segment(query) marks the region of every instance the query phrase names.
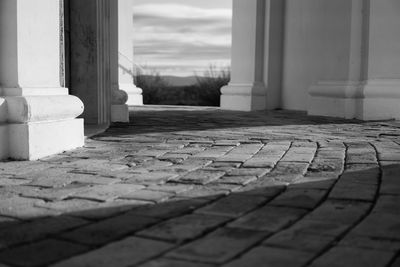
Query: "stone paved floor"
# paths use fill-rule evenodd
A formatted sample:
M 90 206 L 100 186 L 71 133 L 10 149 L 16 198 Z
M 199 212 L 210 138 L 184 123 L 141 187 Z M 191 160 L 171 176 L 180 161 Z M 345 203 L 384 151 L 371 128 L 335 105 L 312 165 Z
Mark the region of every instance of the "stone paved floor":
M 243 266 L 374 266 L 400 266 L 400 122 L 365 122 L 306 116 L 301 113 L 283 111 L 242 113 L 222 111 L 212 108 L 140 107 L 134 112 L 133 123 L 116 125 L 105 133 L 87 140 L 86 147 L 35 162 L 0 162 L 0 266 L 55 266 L 59 267 L 102 266 L 180 267 Z

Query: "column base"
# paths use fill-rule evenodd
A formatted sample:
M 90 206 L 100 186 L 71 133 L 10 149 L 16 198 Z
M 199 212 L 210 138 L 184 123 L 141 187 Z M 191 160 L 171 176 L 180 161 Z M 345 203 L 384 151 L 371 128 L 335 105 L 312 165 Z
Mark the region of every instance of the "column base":
M 129 110 L 128 105 L 124 104 L 122 105 L 112 105 L 111 108 L 111 122 L 129 122 Z
M 84 146 L 84 132 L 83 119 L 67 119 L 67 120 L 44 122 L 38 122 L 15 124 L 8 124 L 8 138 L 9 142 L 8 157 L 15 160 L 34 160 L 80 147 Z
M 126 92 L 128 96 L 128 99 L 126 103 L 128 105 L 143 105 L 143 102 L 142 89 L 139 88 L 132 84 L 120 84 L 119 86 L 119 90 L 122 90 Z
M 316 85 L 310 88 L 309 92 L 308 115 L 330 116 L 350 119 L 354 118 L 364 120 L 377 120 L 400 119 L 400 105 L 398 104 L 400 100 L 400 80 L 371 80 L 364 82 L 320 82 Z
M 266 109 L 266 89 L 264 85 L 260 84 L 230 84 L 221 88 L 221 108 L 227 110 L 247 111 L 264 110 Z

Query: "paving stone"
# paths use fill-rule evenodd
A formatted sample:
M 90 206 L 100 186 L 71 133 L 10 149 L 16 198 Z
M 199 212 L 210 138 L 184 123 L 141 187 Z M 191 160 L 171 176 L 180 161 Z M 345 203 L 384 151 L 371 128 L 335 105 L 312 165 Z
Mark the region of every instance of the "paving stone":
M 146 150 L 142 150 L 138 152 L 138 155 L 142 156 L 151 157 L 160 157 L 164 155 L 167 151 L 163 150 L 152 149 L 148 149 Z
M 227 169 L 229 170 L 240 167 L 241 163 L 239 162 L 214 162 L 208 165 L 207 164 L 207 168 L 220 169 Z
M 367 214 L 371 206 L 371 204 L 363 202 L 348 201 L 334 200 L 328 200 L 323 203 L 318 207 L 306 216 L 307 219 L 314 220 L 319 220 L 337 223 L 344 224 L 352 225 L 358 221 Z
M 47 264 L 82 253 L 88 250 L 88 248 L 82 245 L 74 244 L 66 241 L 62 241 L 53 239 L 48 239 L 39 242 L 5 250 L 0 252 L 0 261 L 10 264 L 18 266 L 24 266 L 31 267 L 47 265 Z
M 297 179 L 301 178 L 307 171 L 309 164 L 307 163 L 284 162 L 278 162 L 275 168 L 271 172 L 267 174 L 267 178 L 268 177 L 288 183 L 293 182 Z
M 167 254 L 168 257 L 185 260 L 209 263 L 221 264 L 233 258 L 246 250 L 264 238 L 264 236 L 258 232 L 249 230 L 239 229 L 222 228 L 202 238 L 198 239 Z
M 312 254 L 304 252 L 284 249 L 280 248 L 260 247 L 256 247 L 237 260 L 222 266 L 227 267 L 255 266 L 294 267 L 299 267 L 303 266 L 312 258 Z
M 302 217 L 306 212 L 306 210 L 290 208 L 282 207 L 275 207 L 267 205 L 247 214 L 244 216 L 237 219 L 228 225 L 231 227 L 234 227 L 253 230 L 262 231 L 275 232 L 289 225 Z
M 52 165 L 45 162 L 33 161 L 28 162 L 24 161 L 8 161 L 6 162 L 0 162 L 0 173 L 1 175 L 5 175 L 9 174 L 14 176 L 24 176 L 24 174 L 28 174 L 36 172 L 46 172 L 45 170 L 51 167 Z
M 98 185 L 76 193 L 72 195 L 72 197 L 98 201 L 107 201 L 123 196 L 128 195 L 145 187 L 141 185 L 125 184 L 114 184 L 112 185 Z
M 192 156 L 192 158 L 196 158 L 213 159 L 219 158 L 223 156 L 228 152 L 234 148 L 234 146 L 229 147 L 229 146 L 215 146 L 211 148 L 201 152 L 197 153 Z
M 128 267 L 143 262 L 161 254 L 166 251 L 172 248 L 171 244 L 165 242 L 145 239 L 137 237 L 130 237 L 108 245 L 99 249 L 91 251 L 88 253 L 76 256 L 51 266 L 54 267 L 84 267 L 88 266 L 105 267 L 113 266 Z
M 43 208 L 39 206 L 46 203 L 42 200 L 34 199 L 30 198 L 16 197 L 10 197 L 12 198 L 1 199 L 0 204 L 0 215 L 10 217 L 22 219 L 28 219 L 48 216 L 57 215 L 60 213 Z
M 311 209 L 315 207 L 325 196 L 327 192 L 325 190 L 311 189 L 306 189 L 290 188 L 284 192 L 276 198 L 270 202 L 270 205 L 282 206 L 302 208 L 307 209 Z
M 194 185 L 185 184 L 181 184 L 175 183 L 169 182 L 171 183 L 168 183 L 160 185 L 152 185 L 146 188 L 148 190 L 150 190 L 164 192 L 173 194 L 177 194 L 185 192 L 194 188 Z
M 144 230 L 136 234 L 140 236 L 164 240 L 172 242 L 181 243 L 187 240 L 193 239 L 217 227 L 231 219 L 227 217 L 201 214 L 190 214 L 163 222 L 152 227 Z
M 382 181 L 380 189 L 380 193 L 383 194 L 391 194 L 398 195 L 400 191 L 400 186 L 398 174 L 400 173 L 400 164 L 391 164 L 382 167 Z
M 31 180 L 18 178 L 10 177 L 5 177 L 3 174 L 2 177 L 0 179 L 0 186 L 6 186 L 21 185 L 26 184 L 30 182 L 31 182 Z
M 149 217 L 141 216 L 134 214 L 127 213 L 94 223 L 83 226 L 71 231 L 64 233 L 60 235 L 63 239 L 70 240 L 77 243 L 89 245 L 103 245 L 107 243 L 118 239 L 135 232 L 141 230 L 150 225 L 152 225 L 159 221 L 160 219 Z
M 263 157 L 252 157 L 243 163 L 243 167 L 248 168 L 273 168 L 279 159 L 274 159 L 270 161 L 269 161 Z
M 129 177 L 122 179 L 123 184 L 124 183 L 129 183 L 139 185 L 139 184 L 144 185 L 151 185 L 162 184 L 178 176 L 179 175 L 174 173 L 168 172 L 164 172 L 165 168 L 169 168 L 170 167 L 165 167 L 159 171 L 150 172 L 136 173 L 129 174 Z M 172 167 L 177 165 L 172 165 L 174 166 L 169 166 Z
M 206 188 L 219 192 L 223 192 L 224 191 L 228 192 L 228 194 L 232 192 L 236 192 L 239 188 L 244 187 L 240 184 L 234 184 L 222 183 L 218 182 L 221 180 L 217 180 L 216 182 L 213 182 L 205 185 Z
M 315 172 L 331 172 L 340 173 L 343 171 L 344 167 L 344 161 L 341 159 L 334 159 L 320 158 L 316 158 L 311 162 L 313 163 L 309 166 L 308 171 Z
M 393 253 L 373 250 L 369 250 L 357 248 L 341 247 L 335 247 L 320 257 L 310 265 L 314 267 L 325 266 L 335 266 L 339 267 L 348 266 L 356 267 L 360 266 L 365 267 L 370 267 L 387 266 L 387 265 L 393 257 Z
M 87 221 L 82 219 L 65 216 L 58 216 L 56 217 L 52 217 L 39 219 L 28 222 L 23 223 L 0 229 L 0 249 L 19 244 L 31 242 L 37 240 L 42 239 L 52 234 L 54 234 L 78 227 L 84 225 L 88 223 Z
M 22 221 L 14 218 L 0 216 L 0 229 L 1 229 L 5 228 L 10 227 L 17 224 L 22 223 Z
M 225 172 L 221 171 L 200 170 L 198 170 L 189 173 L 181 177 L 171 179 L 171 181 L 176 182 L 182 183 L 197 184 L 203 185 L 209 183 L 218 179 L 225 175 Z
M 369 169 L 359 170 L 356 171 L 352 169 L 351 170 L 347 170 L 341 175 L 339 185 L 348 183 L 351 184 L 362 184 L 377 185 L 379 182 L 380 177 L 380 173 L 378 168 L 373 168 Z
M 119 198 L 124 199 L 130 199 L 147 201 L 156 202 L 156 203 L 165 201 L 174 196 L 175 194 L 166 192 L 147 190 L 137 190 L 139 191 L 134 191 L 130 193 L 119 196 Z
M 351 232 L 345 236 L 339 243 L 339 246 L 346 247 L 350 247 L 370 249 L 375 250 L 390 251 L 397 252 L 400 248 L 400 241 L 398 240 L 379 238 L 372 237 L 366 236 L 360 236 Z
M 129 211 L 129 213 L 136 214 L 143 216 L 145 216 L 166 219 L 176 217 L 176 216 L 186 214 L 191 212 L 197 208 L 205 205 L 211 201 L 205 198 L 195 198 L 193 199 L 174 199 L 170 201 L 152 206 L 150 208 L 147 206 L 139 206 Z
M 213 267 L 214 265 L 205 264 L 201 263 L 190 262 L 186 261 L 175 260 L 173 259 L 162 258 L 160 259 L 153 260 L 141 265 L 138 266 L 141 267 Z
M 227 172 L 227 175 L 230 176 L 254 176 L 259 177 L 264 175 L 271 171 L 271 169 L 267 168 L 238 168 Z
M 332 188 L 336 182 L 338 177 L 333 178 L 333 177 L 321 175 L 322 176 L 316 175 L 307 175 L 305 176 L 300 178 L 289 185 L 288 188 L 305 189 L 312 189 L 327 190 Z
M 92 184 L 102 184 L 107 185 L 119 182 L 119 180 L 111 178 L 103 177 L 91 174 L 77 173 L 70 173 L 71 169 L 67 168 L 54 168 L 50 169 L 47 169 L 46 172 L 37 172 L 26 175 L 26 179 L 32 179 L 33 181 L 27 185 L 52 188 L 63 187 L 73 183 Z
M 280 162 L 302 162 L 311 163 L 314 157 L 316 151 L 316 147 L 291 147 L 283 157 Z
M 290 249 L 298 251 L 304 251 L 316 254 L 322 252 L 331 245 L 335 241 L 336 237 L 334 236 L 320 235 L 305 233 L 297 232 L 289 230 L 287 231 L 284 230 L 277 233 L 264 241 L 264 245 L 272 247 L 278 247 Z
M 258 180 L 247 185 L 237 190 L 238 193 L 248 195 L 253 195 L 266 197 L 268 199 L 272 199 L 283 191 L 287 187 L 280 182 L 277 182 L 270 179 L 258 179 Z
M 193 155 L 194 154 L 199 153 L 205 150 L 205 148 L 203 147 L 183 147 L 185 148 L 176 149 L 178 150 L 173 150 L 172 153 L 177 154 L 189 154 Z
M 53 202 L 47 202 L 43 204 L 37 205 L 50 210 L 55 210 L 52 212 L 56 212 L 89 219 L 103 219 L 126 211 L 134 208 L 148 205 L 150 202 L 141 201 L 137 200 L 116 200 L 112 202 L 103 203 L 89 200 L 81 199 L 71 199 L 69 200 Z
M 196 210 L 196 213 L 208 214 L 224 216 L 235 217 L 240 216 L 256 208 L 265 202 L 267 200 L 263 197 L 258 196 L 242 195 L 230 195 L 219 200 L 207 206 L 200 209 Z
M 90 185 L 77 183 L 75 184 L 70 184 L 60 188 L 59 187 L 53 188 L 47 188 L 28 186 L 20 186 L 16 191 L 20 196 L 30 198 L 35 198 L 42 199 L 47 201 L 51 201 L 62 200 L 66 199 L 73 195 L 86 190 L 90 187 Z
M 289 233 L 294 235 L 297 234 L 308 234 L 328 236 L 338 237 L 339 236 L 349 229 L 350 226 L 348 225 L 333 222 L 318 220 L 314 220 L 302 219 L 296 223 L 286 230 Z
M 334 199 L 353 200 L 357 200 L 373 202 L 376 196 L 378 187 L 377 185 L 357 183 L 350 180 L 343 181 L 339 180 L 339 181 L 334 187 L 327 198 Z
M 224 176 L 216 182 L 220 183 L 229 184 L 244 185 L 248 184 L 257 180 L 257 176 Z
M 394 195 L 396 196 L 388 195 L 380 195 L 373 210 L 374 213 L 390 213 L 400 215 L 400 196 Z
M 209 184 L 207 186 L 197 185 L 195 186 L 191 189 L 187 191 L 180 193 L 177 194 L 177 197 L 183 198 L 187 198 L 191 199 L 196 198 L 202 198 L 212 200 L 217 199 L 230 193 L 230 190 L 222 187 L 218 188 L 217 188 L 213 186 L 208 186 Z
M 145 162 L 141 164 L 137 164 L 137 167 L 130 168 L 134 171 L 136 171 L 142 169 L 149 171 L 156 171 L 163 168 L 168 167 L 173 165 L 174 164 L 168 161 L 163 161 L 155 159 L 156 160 L 150 160 Z
M 391 239 L 400 240 L 400 218 L 397 214 L 385 213 L 372 213 L 363 220 L 363 221 L 352 230 L 352 233 L 357 235 L 364 236 L 387 239 Z

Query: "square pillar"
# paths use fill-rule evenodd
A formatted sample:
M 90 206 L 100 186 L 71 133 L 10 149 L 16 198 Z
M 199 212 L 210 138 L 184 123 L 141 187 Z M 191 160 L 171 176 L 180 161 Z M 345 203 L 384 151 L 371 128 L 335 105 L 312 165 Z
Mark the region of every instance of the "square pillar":
M 221 89 L 222 94 L 221 99 L 221 105 L 222 109 L 247 111 L 256 110 L 273 109 L 281 106 L 281 93 L 283 46 L 283 35 L 284 3 L 280 0 L 251 0 L 247 1 L 233 0 L 232 37 L 231 80 L 229 84 Z
M 132 8 L 133 4 L 133 0 L 120 0 L 118 1 L 111 1 L 111 27 L 112 29 L 110 33 L 111 47 L 111 69 L 112 91 L 111 120 L 113 122 L 129 122 L 129 109 L 128 105 L 143 105 L 142 89 L 138 88 L 134 83 L 134 78 L 133 39 L 133 12 Z
M 258 110 L 262 110 L 266 108 L 266 88 L 264 82 L 264 56 L 265 24 L 265 10 L 266 0 L 233 0 L 232 35 L 231 79 L 228 85 L 221 88 L 221 108 L 229 110 L 240 110 L 245 111 Z
M 328 34 L 335 40 L 334 47 L 332 42 L 323 43 L 326 50 L 330 54 L 332 59 L 328 67 L 321 67 L 320 80 L 309 88 L 309 96 L 308 113 L 312 115 L 321 115 L 368 120 L 383 119 L 400 119 L 400 56 L 400 11 L 398 1 L 394 0 L 370 1 L 371 0 L 333 1 L 324 0 L 324 4 L 330 13 L 324 21 L 320 21 L 320 25 L 325 25 Z M 328 8 L 329 5 L 336 5 L 336 8 Z M 340 17 L 333 12 L 340 12 Z
M 64 87 L 63 40 L 62 1 L 46 0 L 37 1 L 23 0 L 1 0 L 0 5 L 0 159 L 10 158 L 20 160 L 32 160 L 79 147 L 84 145 L 83 119 L 76 119 L 83 111 L 83 103 L 76 97 L 68 94 L 68 89 Z
M 128 96 L 127 105 L 143 105 L 142 89 L 138 88 L 134 83 L 135 65 L 134 59 L 133 22 L 133 0 L 119 0 L 118 3 L 118 68 L 119 90 L 122 90 L 126 92 Z

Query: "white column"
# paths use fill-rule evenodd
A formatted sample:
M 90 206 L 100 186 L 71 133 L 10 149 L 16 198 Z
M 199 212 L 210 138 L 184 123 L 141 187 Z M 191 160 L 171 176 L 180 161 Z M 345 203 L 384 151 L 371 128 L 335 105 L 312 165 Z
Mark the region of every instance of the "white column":
M 143 105 L 142 89 L 138 88 L 134 83 L 133 76 L 135 72 L 134 63 L 133 23 L 133 0 L 118 0 L 118 46 L 119 86 L 119 90 L 125 91 L 128 96 L 127 105 Z
M 110 23 L 111 27 L 110 36 L 111 43 L 110 52 L 110 61 L 111 83 L 111 121 L 114 122 L 129 122 L 129 109 L 126 103 L 128 99 L 128 94 L 124 90 L 120 90 L 119 79 L 119 51 L 118 47 L 120 42 L 119 41 L 119 34 L 118 30 L 119 26 L 118 12 L 119 14 L 118 8 L 120 1 L 110 1 L 111 6 L 110 9 Z
M 374 119 L 389 119 L 393 118 L 400 119 L 400 19 L 400 10 L 397 0 L 383 0 L 379 1 L 361 0 L 340 1 L 340 9 L 336 8 L 336 12 L 340 12 L 341 16 L 346 16 L 333 22 L 326 19 L 320 23 L 325 24 L 331 37 L 335 39 L 336 47 L 330 47 L 329 41 L 325 45 L 326 51 L 333 55 L 330 67 L 321 68 L 320 80 L 309 89 L 309 100 L 308 113 L 312 115 L 322 115 L 369 120 Z M 333 3 L 325 0 L 326 6 Z M 335 31 L 330 30 L 334 24 Z M 333 14 L 330 18 L 334 19 Z
M 265 29 L 265 4 L 266 0 L 233 0 L 232 35 L 231 77 L 230 83 L 221 89 L 221 108 L 231 110 L 240 110 L 244 111 L 261 110 L 266 108 L 266 88 L 264 82 L 264 51 Z
M 83 112 L 83 104 L 77 97 L 68 95 L 68 89 L 62 86 L 63 78 L 62 46 L 60 42 L 62 36 L 60 18 L 62 2 L 51 0 L 32 1 L 28 0 L 1 0 L 0 7 L 0 158 L 27 159 L 31 160 L 79 147 L 84 144 L 83 119 L 74 119 Z

